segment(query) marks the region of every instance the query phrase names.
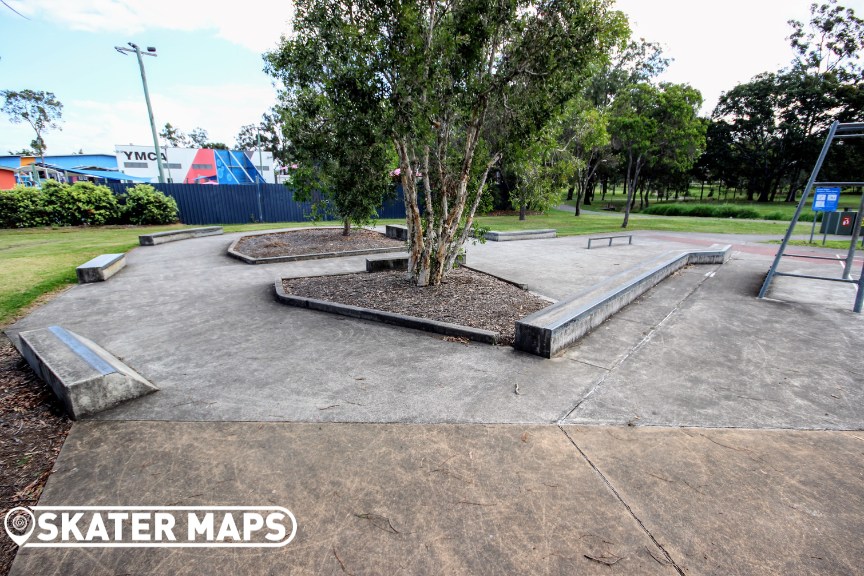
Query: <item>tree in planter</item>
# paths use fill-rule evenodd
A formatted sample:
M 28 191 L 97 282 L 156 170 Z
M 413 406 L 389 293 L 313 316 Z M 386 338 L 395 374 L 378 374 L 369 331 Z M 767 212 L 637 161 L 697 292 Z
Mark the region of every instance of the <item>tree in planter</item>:
M 504 153 L 486 143 L 482 133 L 489 114 L 498 114 L 506 141 L 528 140 L 576 93 L 590 66 L 606 55 L 610 46 L 626 33 L 626 21 L 621 13 L 611 11 L 609 0 L 564 0 L 552 4 L 520 0 L 488 0 L 424 1 L 360 0 L 346 3 L 333 0 L 312 0 L 297 6 L 293 36 L 284 40 L 279 50 L 268 55 L 268 65 L 282 76 L 288 86 L 312 86 L 340 102 L 340 94 L 361 87 L 371 95 L 377 125 L 388 135 L 398 154 L 409 232 L 409 275 L 420 286 L 439 284 L 467 238 L 489 173 Z
M 332 95 L 309 88 L 298 88 L 293 92 L 282 92 L 280 105 L 285 111 L 282 128 L 287 147 L 286 152 L 297 167 L 292 173 L 291 183 L 296 200 L 311 201 L 317 199 L 313 216 L 318 217 L 333 215 L 343 222 L 343 235 L 350 235 L 351 225 L 365 225 L 377 217 L 377 210 L 393 191 L 393 184 L 389 172 L 395 160 L 389 140 L 376 122 L 374 103 L 364 96 L 365 88 L 358 86 L 341 93 Z
M 0 92 L 4 99 L 1 110 L 9 116 L 10 122 L 17 124 L 27 122 L 35 132 L 36 138 L 31 142 L 31 146 L 41 157 L 44 164 L 44 154 L 46 147 L 42 134 L 51 129 L 59 129 L 59 122 L 62 117 L 62 104 L 52 92 L 25 90 L 19 91 L 5 90 Z

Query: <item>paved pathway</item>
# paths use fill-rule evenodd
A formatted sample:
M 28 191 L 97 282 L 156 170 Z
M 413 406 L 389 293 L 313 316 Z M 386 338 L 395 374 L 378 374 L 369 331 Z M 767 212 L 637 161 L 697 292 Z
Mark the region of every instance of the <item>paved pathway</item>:
M 74 287 L 16 324 L 10 332 L 58 323 L 99 343 L 161 387 L 161 391 L 75 425 L 39 504 L 280 504 L 295 512 L 300 528 L 296 542 L 280 550 L 21 550 L 12 574 L 215 573 L 485 573 L 850 574 L 864 566 L 864 433 L 864 372 L 860 363 L 864 320 L 851 312 L 851 286 L 779 280 L 768 301 L 753 297 L 771 259 L 751 246 L 753 238 L 639 232 L 630 246 L 586 250 L 584 237 L 471 246 L 468 255 L 471 265 L 527 282 L 533 290 L 557 299 L 661 251 L 717 241 L 736 244 L 735 256 L 726 266 L 691 267 L 668 279 L 559 358 L 545 360 L 504 348 L 449 342 L 430 334 L 286 307 L 273 301 L 272 286 L 276 276 L 346 272 L 363 269 L 363 257 L 249 267 L 223 255 L 231 236 L 198 239 L 131 251 L 126 269 L 108 282 Z M 824 269 L 824 263 L 795 262 L 800 270 Z

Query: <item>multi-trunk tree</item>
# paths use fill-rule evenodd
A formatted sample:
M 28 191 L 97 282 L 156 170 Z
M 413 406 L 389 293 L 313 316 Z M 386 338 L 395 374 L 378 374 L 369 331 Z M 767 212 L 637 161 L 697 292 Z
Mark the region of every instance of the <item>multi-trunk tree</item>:
M 364 0 L 355 1 L 313 0 L 297 4 L 293 34 L 268 58 L 269 66 L 284 82 L 289 91 L 307 87 L 338 103 L 340 114 L 334 120 L 340 123 L 352 110 L 341 95 L 359 88 L 374 97 L 361 103 L 374 114 L 396 150 L 405 200 L 409 238 L 409 274 L 419 286 L 440 283 L 467 239 L 489 173 L 504 153 L 484 138 L 484 126 L 492 113 L 498 115 L 501 141 L 531 138 L 578 90 L 591 69 L 627 31 L 625 17 L 610 8 L 610 0 L 566 0 L 551 2 L 516 0 L 482 0 L 424 1 Z

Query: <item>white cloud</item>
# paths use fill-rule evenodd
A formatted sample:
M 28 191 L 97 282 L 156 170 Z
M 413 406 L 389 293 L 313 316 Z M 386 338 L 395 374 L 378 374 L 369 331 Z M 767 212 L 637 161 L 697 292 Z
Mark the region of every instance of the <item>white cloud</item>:
M 275 90 L 269 87 L 225 84 L 207 86 L 189 85 L 173 86 L 170 93 L 152 92 L 151 97 L 158 131 L 167 121 L 187 132 L 198 126 L 206 129 L 210 140 L 225 143 L 233 147 L 235 137 L 242 125 L 260 122 L 260 115 L 272 105 L 275 99 Z M 60 131 L 51 131 L 44 135 L 49 154 L 67 154 L 82 150 L 89 153 L 113 153 L 115 144 L 149 145 L 152 139 L 145 103 L 142 97 L 133 99 L 108 102 L 81 100 L 64 103 L 64 115 Z M 0 155 L 28 146 L 34 135 L 28 125 L 8 125 L 6 117 L 0 117 L 3 128 L 0 132 Z
M 286 32 L 294 10 L 291 0 L 260 0 L 256 2 L 231 5 L 207 0 L 7 0 L 10 6 L 24 15 L 56 22 L 74 29 L 92 32 L 120 32 L 132 34 L 146 30 L 161 29 L 181 31 L 212 30 L 221 38 L 256 52 L 261 52 L 274 48 L 281 35 Z
M 794 57 L 787 39 L 791 31 L 787 21 L 794 18 L 805 22 L 809 21 L 809 7 L 813 0 L 725 0 L 721 2 L 711 2 L 687 0 L 616 0 L 616 8 L 629 15 L 635 35 L 662 44 L 666 56 L 675 59 L 661 79 L 678 83 L 688 83 L 701 91 L 705 100 L 703 112 L 709 115 L 722 93 L 762 72 L 775 71 L 788 65 Z M 864 15 L 864 0 L 841 0 L 840 4 L 854 9 L 859 17 Z

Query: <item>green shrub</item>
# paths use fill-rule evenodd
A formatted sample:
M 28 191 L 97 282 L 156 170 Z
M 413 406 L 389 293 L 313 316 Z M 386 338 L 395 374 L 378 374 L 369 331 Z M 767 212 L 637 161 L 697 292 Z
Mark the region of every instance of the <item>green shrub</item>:
M 656 204 L 644 209 L 641 213 L 648 214 L 671 216 L 707 217 L 724 218 L 751 219 L 764 219 L 757 210 L 743 206 L 728 204 L 715 205 L 705 204 Z
M 123 221 L 135 225 L 172 224 L 178 221 L 178 208 L 175 200 L 159 191 L 149 184 L 139 184 L 128 189 L 123 197 L 125 204 L 123 208 Z
M 17 186 L 10 190 L 0 190 L 0 228 L 17 228 L 43 226 L 51 223 L 50 211 L 45 207 L 41 191 L 34 187 Z
M 50 180 L 43 183 L 42 190 L 44 204 L 50 212 L 51 222 L 58 225 L 101 225 L 118 222 L 120 214 L 120 209 L 115 196 L 111 190 L 105 186 L 99 186 L 89 182 L 80 182 L 70 185 Z

